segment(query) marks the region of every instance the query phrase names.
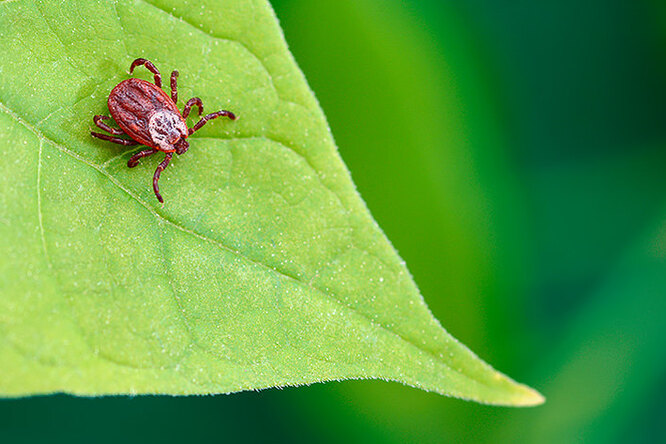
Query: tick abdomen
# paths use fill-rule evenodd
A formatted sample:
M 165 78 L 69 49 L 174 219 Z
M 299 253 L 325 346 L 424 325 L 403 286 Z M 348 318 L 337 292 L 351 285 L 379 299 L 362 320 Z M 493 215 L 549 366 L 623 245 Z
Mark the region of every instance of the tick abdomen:
M 111 115 L 121 128 L 131 137 L 142 144 L 155 148 L 163 149 L 163 141 L 172 139 L 163 133 L 154 133 L 151 127 L 156 128 L 156 126 L 150 124 L 152 118 L 158 113 L 165 115 L 165 113 L 171 114 L 181 120 L 179 110 L 166 93 L 149 82 L 140 79 L 132 78 L 119 83 L 111 92 L 108 101 L 108 105 Z M 157 120 L 163 123 L 174 119 L 162 117 Z M 153 134 L 158 134 L 159 141 L 153 138 Z M 185 123 L 181 121 L 182 126 L 185 127 L 185 134 L 187 134 Z

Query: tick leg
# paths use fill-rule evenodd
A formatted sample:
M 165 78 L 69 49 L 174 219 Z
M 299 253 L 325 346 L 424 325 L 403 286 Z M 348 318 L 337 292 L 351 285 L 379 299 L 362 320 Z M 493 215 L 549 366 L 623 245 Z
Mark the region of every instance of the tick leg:
M 198 130 L 210 120 L 220 117 L 224 116 L 228 117 L 232 120 L 236 120 L 236 116 L 232 112 L 223 110 L 206 115 L 194 125 L 194 127 L 189 129 L 189 134 L 191 134 Z
M 149 150 L 144 150 L 139 152 L 134 155 L 129 159 L 127 164 L 129 168 L 132 168 L 138 165 L 138 161 L 142 158 L 149 156 L 157 152 L 159 150 L 155 149 L 147 149 Z
M 148 70 L 154 74 L 154 81 L 155 85 L 161 88 L 162 86 L 161 74 L 154 64 L 148 60 L 143 58 L 138 58 L 133 61 L 130 67 L 129 73 L 132 74 L 135 67 L 142 65 L 144 65 Z
M 156 196 L 160 203 L 163 203 L 164 201 L 159 191 L 159 187 L 158 183 L 160 176 L 161 172 L 168 166 L 172 158 L 173 153 L 166 153 L 164 160 L 159 164 L 154 174 L 153 180 L 153 184 L 154 192 Z
M 93 119 L 94 123 L 101 129 L 115 135 L 121 135 L 125 134 L 124 131 L 118 128 L 113 128 L 106 124 L 101 121 L 104 120 L 110 119 L 110 117 L 101 115 L 95 115 Z
M 177 89 L 177 79 L 179 75 L 179 71 L 175 70 L 171 73 L 170 81 L 171 93 L 172 102 L 177 103 L 178 94 Z
M 196 97 L 189 99 L 185 106 L 183 112 L 183 118 L 187 118 L 193 106 L 198 106 L 199 110 L 199 117 L 203 112 L 203 105 L 201 99 L 197 97 Z
M 128 146 L 138 145 L 139 143 L 133 140 L 129 139 L 124 139 L 94 132 L 90 132 L 92 136 L 97 138 L 115 143 L 123 145 Z

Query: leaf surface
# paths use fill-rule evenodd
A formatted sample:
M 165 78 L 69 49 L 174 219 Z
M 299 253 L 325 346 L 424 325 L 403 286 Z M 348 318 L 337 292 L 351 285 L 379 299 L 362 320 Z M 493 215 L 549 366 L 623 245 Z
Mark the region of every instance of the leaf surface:
M 405 266 L 367 210 L 338 154 L 325 118 L 289 52 L 270 6 L 264 1 L 184 1 L 52 2 L 14 0 L 0 3 L 0 191 L 0 295 L 0 393 L 9 396 L 62 391 L 79 394 L 152 393 L 184 394 L 217 393 L 354 378 L 381 378 L 448 395 L 494 404 L 531 405 L 542 402 L 541 395 L 493 370 L 452 337 L 434 320 Z M 93 114 L 107 114 L 106 96 L 127 74 L 130 62 L 139 56 L 153 60 L 166 80 L 171 69 L 179 69 L 179 100 L 200 96 L 208 112 L 227 108 L 240 116 L 236 122 L 215 120 L 190 138 L 191 149 L 165 170 L 160 183 L 166 205 L 159 205 L 151 190 L 152 174 L 162 155 L 145 158 L 137 168 L 126 168 L 127 159 L 137 150 L 90 138 Z M 136 75 L 150 81 L 152 75 L 140 68 Z

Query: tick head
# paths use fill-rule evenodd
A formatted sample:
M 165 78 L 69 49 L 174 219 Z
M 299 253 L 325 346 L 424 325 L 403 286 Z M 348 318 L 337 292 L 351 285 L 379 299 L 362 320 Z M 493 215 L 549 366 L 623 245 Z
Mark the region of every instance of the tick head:
M 182 137 L 178 139 L 178 140 L 174 145 L 175 150 L 176 148 L 176 153 L 179 155 L 183 154 L 188 150 L 189 146 L 189 142 L 186 141 L 184 137 Z

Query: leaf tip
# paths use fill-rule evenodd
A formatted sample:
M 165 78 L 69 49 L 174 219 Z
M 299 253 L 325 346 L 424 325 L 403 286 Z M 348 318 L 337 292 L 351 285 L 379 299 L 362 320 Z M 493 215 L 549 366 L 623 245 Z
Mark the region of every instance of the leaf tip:
M 519 385 L 520 390 L 518 390 L 514 399 L 512 400 L 511 405 L 518 407 L 530 407 L 537 406 L 541 405 L 545 403 L 546 399 L 542 394 L 535 390 L 527 386 Z

